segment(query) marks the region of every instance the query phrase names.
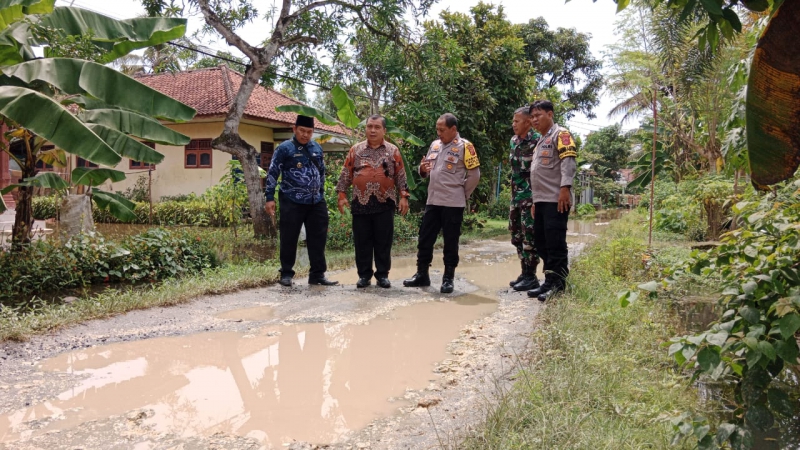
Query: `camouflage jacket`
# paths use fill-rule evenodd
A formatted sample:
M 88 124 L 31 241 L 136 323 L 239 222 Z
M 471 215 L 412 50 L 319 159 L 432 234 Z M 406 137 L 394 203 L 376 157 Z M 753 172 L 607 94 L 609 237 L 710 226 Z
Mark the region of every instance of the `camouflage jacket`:
M 534 151 L 540 137 L 539 133 L 532 129 L 528 133 L 524 139 L 516 135 L 511 138 L 510 143 L 510 153 L 509 160 L 511 168 L 511 193 L 513 202 L 519 202 L 531 199 L 530 172 Z

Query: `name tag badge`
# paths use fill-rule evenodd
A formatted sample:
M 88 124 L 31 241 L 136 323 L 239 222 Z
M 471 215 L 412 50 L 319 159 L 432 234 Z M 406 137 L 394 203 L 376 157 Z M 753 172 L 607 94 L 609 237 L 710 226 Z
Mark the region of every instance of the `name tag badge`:
M 297 153 L 292 156 L 296 157 L 301 157 L 304 155 L 301 153 Z
M 450 163 L 457 163 L 458 160 L 457 157 L 451 154 L 448 154 L 446 157 L 446 161 Z

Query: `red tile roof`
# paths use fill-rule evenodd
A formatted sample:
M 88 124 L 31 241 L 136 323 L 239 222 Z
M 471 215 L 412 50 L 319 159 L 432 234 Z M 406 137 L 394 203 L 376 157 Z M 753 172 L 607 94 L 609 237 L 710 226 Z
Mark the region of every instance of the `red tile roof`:
M 197 110 L 197 117 L 226 115 L 243 79 L 243 75 L 225 66 L 212 68 L 200 69 L 174 73 L 139 75 L 135 78 L 146 85 L 182 102 Z M 259 85 L 254 89 L 244 112 L 244 117 L 256 120 L 276 122 L 287 125 L 293 125 L 297 114 L 274 111 L 276 106 L 293 104 L 302 105 L 303 103 L 275 91 Z M 316 121 L 316 130 L 344 134 L 349 134 L 344 126 L 329 126 Z

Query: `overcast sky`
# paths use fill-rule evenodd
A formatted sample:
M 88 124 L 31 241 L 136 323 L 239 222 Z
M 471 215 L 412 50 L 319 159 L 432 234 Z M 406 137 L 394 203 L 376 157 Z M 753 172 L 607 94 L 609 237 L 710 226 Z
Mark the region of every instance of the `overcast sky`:
M 579 32 L 591 34 L 591 49 L 595 57 L 602 59 L 602 53 L 606 46 L 614 42 L 615 3 L 610 0 L 573 0 L 564 4 L 562 0 L 504 0 L 490 2 L 502 4 L 510 21 L 521 24 L 532 18 L 544 17 L 551 28 L 576 28 Z M 129 18 L 142 15 L 144 11 L 139 0 L 57 0 L 56 5 L 61 6 L 72 4 L 117 18 Z M 613 104 L 613 100 L 604 95 L 601 104 L 596 109 L 597 118 L 589 119 L 581 115 L 575 117 L 569 124 L 572 130 L 582 135 L 617 121 L 606 117 Z M 470 8 L 480 0 L 441 0 L 432 9 L 430 16 L 437 17 L 440 12 L 446 9 L 453 11 L 468 13 Z M 244 38 L 254 44 L 266 38 L 263 28 L 256 24 L 246 28 L 243 33 Z M 193 17 L 189 23 L 190 32 L 200 27 L 202 23 L 201 17 Z M 203 43 L 215 49 L 223 49 L 238 54 L 234 49 L 227 48 L 225 43 Z M 269 0 L 259 0 L 257 4 L 263 3 L 265 8 L 273 3 Z M 309 93 L 313 92 L 313 88 L 308 88 Z

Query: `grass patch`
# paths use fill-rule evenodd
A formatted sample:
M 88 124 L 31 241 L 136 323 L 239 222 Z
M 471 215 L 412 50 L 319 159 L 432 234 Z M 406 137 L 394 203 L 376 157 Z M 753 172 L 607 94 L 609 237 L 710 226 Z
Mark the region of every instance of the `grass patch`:
M 0 342 L 7 340 L 24 340 L 33 335 L 49 332 L 89 320 L 106 318 L 136 310 L 160 306 L 170 306 L 184 303 L 201 296 L 230 293 L 240 290 L 264 286 L 275 283 L 279 277 L 279 265 L 275 257 L 267 257 L 265 262 L 257 262 L 275 251 L 275 242 L 258 240 L 252 237 L 252 226 L 239 227 L 236 238 L 231 228 L 192 228 L 191 232 L 215 249 L 223 263 L 221 267 L 143 287 L 109 289 L 101 293 L 85 295 L 70 304 L 53 303 L 35 299 L 18 308 L 0 308 Z M 488 220 L 484 227 L 462 233 L 461 242 L 497 237 L 507 232 L 503 221 Z M 354 255 L 352 249 L 326 251 L 329 270 L 345 269 L 354 265 Z M 401 241 L 393 246 L 393 257 L 412 254 L 416 251 L 416 242 Z M 308 272 L 308 266 L 296 266 L 296 279 L 301 280 Z M 442 242 L 440 237 L 436 245 L 440 247 Z
M 670 446 L 673 433 L 668 418 L 699 407 L 695 391 L 687 388 L 686 377 L 674 365 L 661 344 L 676 334 L 677 321 L 667 305 L 642 299 L 623 309 L 616 298 L 616 293 L 648 278 L 641 260 L 646 247 L 646 235 L 642 228 L 643 218 L 637 214 L 629 214 L 610 225 L 609 229 L 572 264 L 569 292 L 550 304 L 540 315 L 541 325 L 534 336 L 535 351 L 530 361 L 524 362 L 514 386 L 502 393 L 489 412 L 482 428 L 467 438 L 460 447 L 471 449 L 539 448 L 554 449 L 595 449 L 686 448 Z M 679 251 L 672 242 L 669 257 Z

